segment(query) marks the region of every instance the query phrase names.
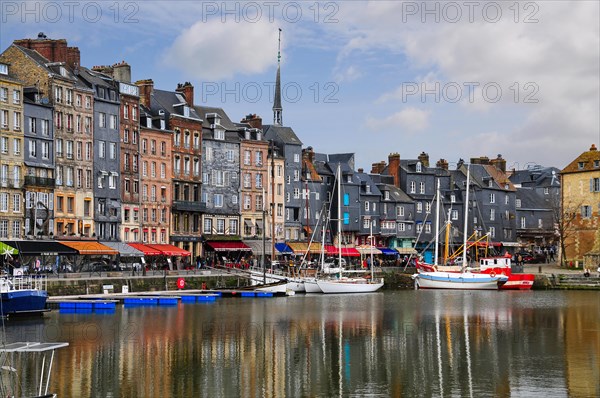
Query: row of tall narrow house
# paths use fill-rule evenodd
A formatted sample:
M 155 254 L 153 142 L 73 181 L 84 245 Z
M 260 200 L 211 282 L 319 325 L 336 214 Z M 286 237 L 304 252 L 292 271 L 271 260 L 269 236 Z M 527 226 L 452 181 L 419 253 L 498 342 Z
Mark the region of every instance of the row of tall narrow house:
M 384 161 L 373 164 L 370 172 L 355 168 L 355 154 L 324 154 L 304 146 L 292 128 L 283 125 L 279 57 L 272 124 L 263 124 L 261 117 L 250 113 L 239 122 L 233 121 L 222 108 L 194 103 L 194 86 L 187 81 L 171 91 L 155 88 L 152 78 L 131 82 L 131 68 L 125 61 L 109 66 L 81 67 L 79 49 L 68 46 L 66 40 L 52 40 L 41 34 L 35 39 L 16 40 L 0 56 L 0 239 L 37 239 L 94 238 L 101 241 L 168 243 L 190 252 L 193 258 L 206 255 L 207 250 L 263 254 L 262 236 L 266 237 L 267 254 L 274 254 L 275 242 L 302 242 L 297 251 L 309 250 L 308 242 L 342 245 L 346 248 L 367 244 L 405 254 L 412 253 L 415 247 L 430 257 L 433 252 L 435 210 L 434 197 L 438 180 L 441 187 L 443 216 L 452 232 L 441 238 L 460 243 L 464 220 L 462 215 L 466 186 L 466 169 L 462 159 L 451 170 L 447 161 L 440 159 L 433 168 L 426 152 L 413 159 L 402 159 L 394 152 Z M 518 245 L 546 246 L 557 242 L 556 226 L 560 207 L 559 169 L 538 166 L 518 171 L 506 169 L 506 161 L 500 155 L 493 159 L 483 157 L 471 159 L 471 190 L 469 231 L 489 235 L 493 245 L 516 249 Z M 341 164 L 342 214 L 337 214 L 334 172 Z M 341 243 L 337 239 L 337 218 L 342 220 Z M 598 171 L 592 160 L 591 172 Z

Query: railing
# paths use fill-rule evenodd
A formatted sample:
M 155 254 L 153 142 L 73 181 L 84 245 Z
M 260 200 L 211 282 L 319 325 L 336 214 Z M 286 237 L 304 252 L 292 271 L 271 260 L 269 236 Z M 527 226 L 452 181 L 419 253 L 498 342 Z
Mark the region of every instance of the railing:
M 33 186 L 54 187 L 55 185 L 55 180 L 54 178 L 50 178 L 33 176 L 25 176 L 24 181 L 24 185 L 27 186 Z

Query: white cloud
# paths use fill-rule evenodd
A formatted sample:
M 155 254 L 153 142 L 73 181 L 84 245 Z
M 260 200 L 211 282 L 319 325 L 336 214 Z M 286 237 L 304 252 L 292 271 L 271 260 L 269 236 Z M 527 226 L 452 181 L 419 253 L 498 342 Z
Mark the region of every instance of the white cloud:
M 402 76 L 413 74 L 412 81 L 418 85 L 436 80 L 441 84 L 475 82 L 479 84 L 472 93 L 473 101 L 465 90 L 458 107 L 438 105 L 430 100 L 422 101 L 418 95 L 412 101 L 402 101 L 402 87 L 392 86 L 375 101 L 379 104 L 404 102 L 408 105 L 424 102 L 432 106 L 442 106 L 442 111 L 464 113 L 464 119 L 478 120 L 462 130 L 466 141 L 481 143 L 477 151 L 501 152 L 521 163 L 530 161 L 561 165 L 588 149 L 592 142 L 597 142 L 600 125 L 599 110 L 600 72 L 600 27 L 598 23 L 599 2 L 578 2 L 561 1 L 543 2 L 488 2 L 502 5 L 502 18 L 493 24 L 482 17 L 482 8 L 488 3 L 478 2 L 474 22 L 470 22 L 465 8 L 459 23 L 449 23 L 442 13 L 440 22 L 436 23 L 431 15 L 426 16 L 427 22 L 423 23 L 421 10 L 414 16 L 405 13 L 408 3 L 421 8 L 425 3 L 384 1 L 380 2 L 347 2 L 340 5 L 339 25 L 333 27 L 338 35 L 346 31 L 346 43 L 338 54 L 338 64 L 342 65 L 378 51 L 387 63 L 391 54 L 401 53 L 405 61 L 396 65 Z M 486 99 L 481 89 L 486 84 L 496 85 L 502 89 L 502 96 L 494 103 Z M 432 122 L 428 130 L 441 132 L 449 127 Z M 446 144 L 447 151 L 457 151 L 453 141 Z M 402 122 L 402 118 L 391 117 L 384 120 Z M 515 9 L 520 12 L 515 23 Z M 538 103 L 524 103 L 527 98 Z M 434 2 L 442 8 L 445 2 Z M 527 17 L 534 23 L 523 23 Z M 445 118 L 439 117 L 439 123 L 444 123 Z
M 220 20 L 210 20 L 206 22 L 197 22 L 180 34 L 169 49 L 164 61 L 169 65 L 180 69 L 187 74 L 198 79 L 207 80 L 217 80 L 231 78 L 238 74 L 248 75 L 262 73 L 277 63 L 277 30 L 273 24 L 267 22 L 248 23 L 244 22 L 223 24 Z
M 397 131 L 399 130 L 411 132 L 417 132 L 426 129 L 429 125 L 429 116 L 431 112 L 412 107 L 408 107 L 404 109 L 388 116 L 384 118 L 375 118 L 371 116 L 367 117 L 366 123 L 366 127 L 372 130 Z

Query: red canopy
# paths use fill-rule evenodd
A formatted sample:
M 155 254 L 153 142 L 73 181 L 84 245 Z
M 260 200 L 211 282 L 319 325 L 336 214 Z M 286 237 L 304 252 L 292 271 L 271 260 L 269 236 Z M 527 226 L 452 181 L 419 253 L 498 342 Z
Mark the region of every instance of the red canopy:
M 359 257 L 360 253 L 357 249 L 353 248 L 341 248 L 341 253 L 343 257 Z M 339 253 L 339 249 L 336 247 L 332 245 L 325 245 L 325 251 L 327 255 L 333 256 L 337 256 Z
M 161 251 L 152 247 L 151 246 L 139 243 L 126 243 L 130 246 L 137 250 L 141 251 L 146 256 L 155 256 L 160 255 L 163 253 Z
M 150 245 L 146 245 L 149 247 L 160 251 L 162 255 L 171 256 L 180 256 L 184 257 L 192 255 L 191 254 L 191 253 L 187 251 L 170 244 L 152 244 Z
M 216 251 L 251 251 L 252 249 L 244 243 L 240 241 L 208 241 L 207 245 Z

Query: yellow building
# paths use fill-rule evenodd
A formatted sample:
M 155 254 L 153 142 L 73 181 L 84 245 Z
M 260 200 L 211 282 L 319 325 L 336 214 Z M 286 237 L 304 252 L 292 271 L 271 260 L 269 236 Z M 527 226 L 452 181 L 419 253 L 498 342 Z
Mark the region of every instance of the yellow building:
M 23 86 L 12 72 L 8 63 L 0 63 L 0 238 L 18 239 L 23 237 L 23 199 L 22 195 L 23 185 L 24 150 L 23 105 Z
M 582 263 L 587 257 L 585 265 L 591 267 L 598 267 L 597 258 L 600 254 L 600 152 L 593 143 L 589 150 L 580 155 L 562 170 L 562 211 L 563 235 L 563 260 Z

